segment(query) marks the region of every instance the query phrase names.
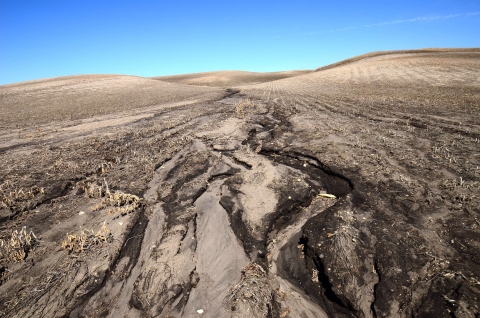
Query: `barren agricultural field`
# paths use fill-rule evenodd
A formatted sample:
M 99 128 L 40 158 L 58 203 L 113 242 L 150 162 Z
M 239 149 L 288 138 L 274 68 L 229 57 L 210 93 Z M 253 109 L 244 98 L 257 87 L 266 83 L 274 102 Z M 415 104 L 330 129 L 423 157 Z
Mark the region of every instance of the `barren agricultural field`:
M 218 72 L 152 78 L 112 75 L 76 76 L 0 86 L 0 317 L 480 317 L 480 49 L 375 52 L 312 71 L 270 73 Z

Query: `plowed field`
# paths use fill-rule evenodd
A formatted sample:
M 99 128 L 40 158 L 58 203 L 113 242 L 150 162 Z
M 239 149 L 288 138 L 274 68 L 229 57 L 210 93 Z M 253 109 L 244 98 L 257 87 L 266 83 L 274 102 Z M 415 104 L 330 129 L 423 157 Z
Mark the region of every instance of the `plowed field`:
M 220 72 L 168 80 L 121 76 L 79 76 L 0 86 L 0 317 L 479 317 L 480 309 L 480 50 L 431 50 L 367 55 L 310 72 L 277 73 L 284 78 L 273 80 L 272 75 Z

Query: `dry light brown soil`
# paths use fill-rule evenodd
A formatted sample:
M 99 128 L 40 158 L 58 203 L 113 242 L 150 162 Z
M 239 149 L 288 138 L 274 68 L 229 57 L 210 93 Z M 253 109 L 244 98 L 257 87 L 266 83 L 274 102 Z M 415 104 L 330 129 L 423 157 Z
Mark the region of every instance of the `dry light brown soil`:
M 369 54 L 310 72 L 259 73 L 218 72 L 154 79 L 115 75 L 75 76 L 0 86 L 0 317 L 480 317 L 480 49 L 407 51 Z

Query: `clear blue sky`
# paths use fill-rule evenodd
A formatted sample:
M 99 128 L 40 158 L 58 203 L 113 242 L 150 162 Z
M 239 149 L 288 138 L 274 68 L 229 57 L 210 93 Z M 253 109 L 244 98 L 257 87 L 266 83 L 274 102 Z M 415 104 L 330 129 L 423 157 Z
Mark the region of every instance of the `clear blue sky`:
M 331 1 L 281 0 L 197 1 L 51 0 L 0 0 L 0 85 L 19 81 L 75 74 L 127 74 L 145 76 L 153 76 L 221 70 L 275 71 L 297 69 L 311 69 L 370 51 L 435 47 L 480 47 L 480 0 L 447 0 Z

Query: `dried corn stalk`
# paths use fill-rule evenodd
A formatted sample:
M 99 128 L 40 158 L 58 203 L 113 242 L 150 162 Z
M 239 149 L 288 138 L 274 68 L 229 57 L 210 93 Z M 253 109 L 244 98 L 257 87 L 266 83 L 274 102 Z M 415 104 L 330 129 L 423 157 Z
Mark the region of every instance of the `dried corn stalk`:
M 91 246 L 98 245 L 105 242 L 112 242 L 112 236 L 111 232 L 104 223 L 101 229 L 96 233 L 92 230 L 88 231 L 88 230 L 81 229 L 79 233 L 69 234 L 67 232 L 67 237 L 62 243 L 62 248 L 66 249 L 70 252 L 79 253 L 85 250 L 88 250 Z
M 5 240 L 0 240 L 0 261 L 8 263 L 15 262 L 20 262 L 24 260 L 29 252 L 30 252 L 37 243 L 37 238 L 33 231 L 27 232 L 25 225 L 20 231 L 13 231 L 9 239 Z
M 24 202 L 35 198 L 35 196 L 44 194 L 44 189 L 37 186 L 33 186 L 27 189 L 21 188 L 13 188 L 13 186 L 7 182 L 0 185 L 0 207 L 8 209 L 15 206 L 20 202 Z
M 112 193 L 108 188 L 108 186 L 103 187 L 92 183 L 88 183 L 82 187 L 85 192 L 85 195 L 90 198 L 102 198 L 101 202 L 96 205 L 92 208 L 93 211 L 97 211 L 109 207 L 113 207 L 108 210 L 108 214 L 114 214 L 118 213 L 123 214 L 127 214 L 133 212 L 136 208 L 140 206 L 141 198 L 137 196 L 132 194 L 128 194 L 120 191 L 116 191 Z

